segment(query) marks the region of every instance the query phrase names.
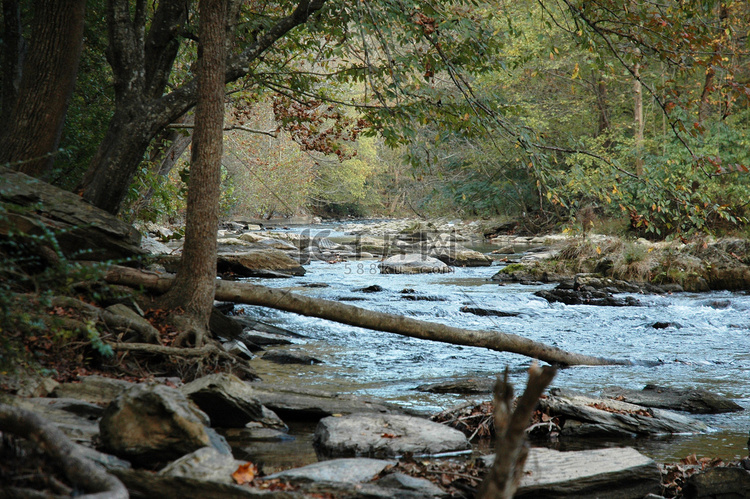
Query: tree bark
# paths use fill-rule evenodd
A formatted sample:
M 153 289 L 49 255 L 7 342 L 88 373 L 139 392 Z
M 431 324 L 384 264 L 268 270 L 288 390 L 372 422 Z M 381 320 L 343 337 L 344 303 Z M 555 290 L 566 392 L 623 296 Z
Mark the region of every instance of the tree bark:
M 398 334 L 405 336 L 453 344 L 486 348 L 491 350 L 515 353 L 559 365 L 632 365 L 630 361 L 609 359 L 574 353 L 540 343 L 517 335 L 495 331 L 471 330 L 418 320 L 393 314 L 372 311 L 339 302 L 302 296 L 286 291 L 243 282 L 217 281 L 215 299 L 225 301 L 268 307 L 333 321 L 359 327 Z M 173 276 L 162 275 L 116 266 L 110 269 L 105 278 L 108 282 L 137 287 L 141 286 L 158 293 L 165 293 L 172 286 Z
M 135 16 L 131 17 L 128 0 L 111 0 L 108 15 L 110 44 L 108 57 L 115 76 L 116 109 L 105 138 L 76 191 L 93 204 L 112 213 L 117 212 L 127 194 L 129 186 L 150 143 L 159 131 L 182 116 L 195 105 L 197 98 L 197 80 L 192 80 L 166 94 L 168 76 L 176 55 L 175 43 L 185 22 L 189 2 L 182 0 L 159 1 L 157 11 L 146 35 L 146 20 L 142 11 L 143 0 L 139 0 Z M 228 83 L 247 75 L 253 62 L 291 30 L 304 23 L 325 4 L 326 0 L 298 0 L 293 11 L 259 36 L 257 40 L 240 53 L 228 59 L 224 79 Z M 238 10 L 234 4 L 233 13 Z
M 3 0 L 3 40 L 2 63 L 3 73 L 0 77 L 2 81 L 2 101 L 0 101 L 0 135 L 10 121 L 11 112 L 17 99 L 26 47 L 25 41 L 22 34 L 20 3 L 18 0 Z
M 540 397 L 555 376 L 555 369 L 548 367 L 540 368 L 534 363 L 529 370 L 529 376 L 526 389 L 517 402 L 515 410 L 513 410 L 513 390 L 508 381 L 508 372 L 507 367 L 503 379 L 498 378 L 494 391 L 494 415 L 496 446 L 495 459 L 489 473 L 485 478 L 477 496 L 478 499 L 511 499 L 515 493 L 521 480 L 524 466 L 528 453 L 526 442 L 526 429 Z
M 189 334 L 193 336 L 194 344 L 199 347 L 204 343 L 215 292 L 218 219 L 219 211 L 221 161 L 223 152 L 224 82 L 226 59 L 226 26 L 227 0 L 199 0 L 199 13 L 198 98 L 195 120 L 190 174 L 188 187 L 185 242 L 179 270 L 170 291 L 165 295 L 164 300 L 168 307 L 174 309 L 181 308 L 194 327 Z M 185 341 L 189 336 L 180 336 L 178 343 Z
M 70 441 L 60 430 L 50 423 L 46 422 L 35 413 L 0 403 L 0 431 L 7 432 L 32 441 L 39 448 L 54 460 L 55 464 L 60 466 L 68 478 L 76 485 L 93 493 L 76 496 L 82 499 L 126 499 L 130 496 L 124 485 L 115 477 L 109 474 L 82 455 L 77 446 Z
M 82 47 L 85 6 L 85 0 L 72 0 L 64 2 L 45 0 L 36 0 L 34 4 L 34 18 L 31 31 L 33 35 L 27 57 L 23 66 L 18 94 L 0 137 L 0 164 L 10 163 L 15 170 L 40 178 L 51 170 L 60 138 L 69 100 L 74 88 L 77 69 Z

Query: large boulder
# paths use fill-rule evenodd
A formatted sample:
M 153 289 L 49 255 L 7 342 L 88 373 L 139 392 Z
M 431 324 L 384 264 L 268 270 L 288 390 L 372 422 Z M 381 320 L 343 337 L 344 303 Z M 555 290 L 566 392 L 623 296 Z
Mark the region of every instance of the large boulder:
M 328 417 L 321 420 L 316 428 L 314 436 L 314 444 L 317 454 L 324 458 L 361 456 L 377 458 L 393 457 L 409 453 L 416 455 L 433 455 L 470 449 L 470 443 L 462 432 L 441 424 L 417 417 L 402 415 L 360 413 L 339 417 Z
M 117 396 L 105 410 L 99 425 L 101 444 L 104 450 L 138 464 L 147 465 L 172 460 L 203 447 L 215 446 L 223 453 L 229 452 L 225 442 L 219 443 L 221 439 L 207 427 L 210 419 L 178 390 L 164 385 L 145 384 L 136 385 Z
M 378 265 L 381 274 L 404 274 L 427 273 L 448 273 L 454 270 L 443 262 L 435 258 L 429 256 L 418 254 L 401 254 L 390 257 L 383 261 Z
M 219 255 L 217 261 L 217 271 L 221 274 L 233 274 L 244 277 L 269 277 L 269 272 L 276 272 L 289 275 L 300 276 L 305 274 L 305 269 L 295 260 L 291 258 L 288 254 L 281 250 L 269 248 L 270 249 L 259 249 L 247 251 L 242 253 L 224 254 Z
M 19 208 L 7 213 L 0 222 L 0 237 L 6 237 L 12 230 L 16 239 L 19 233 L 31 236 L 44 236 L 50 232 L 54 232 L 61 251 L 69 259 L 99 260 L 126 259 L 146 254 L 140 247 L 141 235 L 132 226 L 103 210 L 97 208 L 84 201 L 81 197 L 21 173 L 0 167 L 0 203 L 10 203 Z
M 285 427 L 284 423 L 269 410 L 265 410 L 248 384 L 231 374 L 222 373 L 208 375 L 195 380 L 181 387 L 180 390 L 208 415 L 213 426 L 223 428 L 244 428 L 248 422 L 257 422 L 274 427 Z

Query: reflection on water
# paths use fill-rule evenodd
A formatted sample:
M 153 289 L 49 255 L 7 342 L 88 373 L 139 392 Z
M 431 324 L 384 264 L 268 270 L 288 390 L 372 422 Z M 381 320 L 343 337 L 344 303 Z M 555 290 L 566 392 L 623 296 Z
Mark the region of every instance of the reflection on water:
M 604 307 L 552 305 L 532 293 L 547 286 L 499 285 L 488 280 L 500 267 L 457 268 L 454 274 L 426 275 L 380 275 L 373 261 L 330 264 L 321 261 L 309 264 L 306 276 L 280 280 L 249 280 L 270 286 L 293 288 L 296 293 L 333 300 L 359 299 L 353 305 L 469 329 L 500 330 L 576 352 L 598 356 L 663 362 L 657 367 L 632 366 L 574 367 L 561 370 L 552 385 L 597 394 L 605 385 L 639 389 L 650 382 L 678 388 L 703 388 L 730 397 L 744 407 L 750 407 L 750 295 L 724 292 L 662 296 L 638 296 L 641 307 Z M 285 348 L 301 350 L 326 362 L 322 365 L 289 367 L 254 361 L 257 371 L 266 381 L 277 382 L 292 374 L 315 388 L 377 397 L 414 409 L 433 412 L 464 402 L 468 397 L 446 394 L 431 394 L 414 391 L 417 385 L 466 376 L 493 378 L 507 366 L 511 368 L 511 380 L 519 391 L 524 383 L 530 360 L 518 355 L 409 338 L 261 308 L 247 306 L 244 312 L 256 318 L 276 323 L 308 336 Z M 700 456 L 731 458 L 747 454 L 748 415 L 744 412 L 725 415 L 700 416 L 713 430 L 703 435 L 615 442 L 633 446 L 660 461 L 673 461 L 694 452 Z M 483 307 L 518 314 L 512 317 L 482 317 L 460 312 L 464 305 Z M 417 295 L 436 297 L 441 301 L 405 300 L 401 291 L 412 288 Z M 369 294 L 354 290 L 377 283 L 384 291 Z M 327 283 L 328 287 L 301 287 L 312 282 Z M 665 330 L 652 327 L 655 322 L 671 323 Z

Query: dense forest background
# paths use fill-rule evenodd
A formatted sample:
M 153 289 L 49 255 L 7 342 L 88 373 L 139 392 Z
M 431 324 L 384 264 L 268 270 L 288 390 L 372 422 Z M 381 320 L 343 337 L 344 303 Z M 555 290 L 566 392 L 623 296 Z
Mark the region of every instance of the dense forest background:
M 417 1 L 359 3 L 313 2 L 317 11 L 246 61 L 241 72 L 229 63 L 227 82 L 221 209 L 223 217 L 257 218 L 298 215 L 513 217 L 540 229 L 571 220 L 610 219 L 612 230 L 627 227 L 652 236 L 744 228 L 749 214 L 748 105 L 750 8 L 745 1 L 633 2 L 628 0 L 558 1 L 523 0 L 516 2 L 455 1 L 439 5 Z M 53 166 L 38 176 L 87 197 L 93 176 L 128 185 L 122 195 L 97 195 L 119 201 L 105 208 L 125 218 L 179 222 L 183 218 L 193 118 L 192 102 L 159 123 L 140 120 L 148 105 L 189 87 L 197 54 L 197 13 L 192 2 L 106 2 L 86 1 L 83 41 L 79 67 Z M 230 56 L 238 60 L 290 14 L 281 2 L 230 2 Z M 4 2 L 3 49 L 6 68 L 25 40 L 34 40 L 34 14 L 45 2 Z M 142 30 L 140 55 L 148 88 L 127 90 L 122 86 L 137 64 L 119 35 Z M 106 143 L 118 151 L 130 149 L 136 161 L 118 156 L 111 160 L 125 175 L 115 178 L 103 167 Z M 13 71 L 3 71 L 3 117 L 9 117 Z M 136 129 L 143 132 L 140 142 L 116 142 Z M 162 73 L 158 85 L 149 80 L 149 71 Z M 127 115 L 133 130 L 118 124 Z

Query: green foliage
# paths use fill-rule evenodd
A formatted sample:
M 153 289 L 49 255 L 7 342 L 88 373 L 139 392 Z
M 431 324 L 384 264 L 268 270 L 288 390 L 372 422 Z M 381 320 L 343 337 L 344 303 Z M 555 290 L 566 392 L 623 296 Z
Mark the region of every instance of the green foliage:
M 0 300 L 0 371 L 12 370 L 20 363 L 31 364 L 36 353 L 25 346 L 29 339 L 44 337 L 61 346 L 74 338 L 85 340 L 102 356 L 112 356 L 112 349 L 102 341 L 93 321 L 87 321 L 85 338 L 80 338 L 80 332 L 66 331 L 64 323 L 52 316 L 47 315 L 47 309 L 52 308 L 52 298 L 56 296 L 71 296 L 76 294 L 75 286 L 81 282 L 98 280 L 101 273 L 110 262 L 94 265 L 79 263 L 66 256 L 61 249 L 57 240 L 58 233 L 39 223 L 30 228 L 22 215 L 34 212 L 34 207 L 24 208 L 8 203 L 0 203 Z

